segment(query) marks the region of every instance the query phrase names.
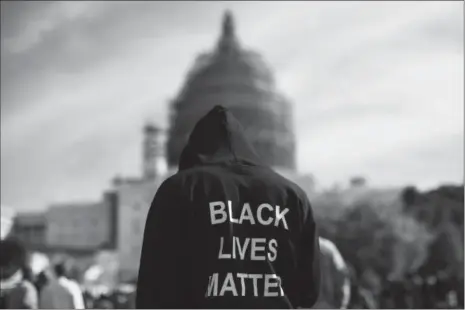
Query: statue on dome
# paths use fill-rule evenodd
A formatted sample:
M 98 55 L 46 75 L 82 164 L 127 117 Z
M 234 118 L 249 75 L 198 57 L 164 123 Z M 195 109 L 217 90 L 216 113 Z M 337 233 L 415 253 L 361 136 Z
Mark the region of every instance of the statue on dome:
M 219 42 L 219 49 L 223 55 L 225 50 L 231 51 L 232 50 L 238 50 L 239 46 L 235 33 L 235 25 L 233 16 L 231 11 L 227 10 L 224 15 L 223 19 L 221 36 Z

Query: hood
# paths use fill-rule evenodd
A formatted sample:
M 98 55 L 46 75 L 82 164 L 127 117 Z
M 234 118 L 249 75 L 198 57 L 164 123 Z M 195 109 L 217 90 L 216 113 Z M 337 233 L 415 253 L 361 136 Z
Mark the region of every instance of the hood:
M 199 165 L 216 164 L 224 164 L 239 163 L 247 165 L 261 165 L 259 158 L 252 146 L 246 137 L 242 126 L 229 110 L 221 106 L 216 106 L 198 121 L 193 130 L 186 145 L 181 154 L 179 162 L 179 170 L 185 170 Z

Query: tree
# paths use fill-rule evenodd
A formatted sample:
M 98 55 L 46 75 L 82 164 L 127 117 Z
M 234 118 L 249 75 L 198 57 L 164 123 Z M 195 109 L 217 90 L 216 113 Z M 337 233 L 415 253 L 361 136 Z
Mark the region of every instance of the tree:
M 376 273 L 382 280 L 390 276 L 402 277 L 406 274 L 418 268 L 426 259 L 428 246 L 431 239 L 427 229 L 414 218 L 404 213 L 400 201 L 392 201 L 384 204 L 376 197 L 366 197 L 349 205 L 345 205 L 343 199 L 339 196 L 327 197 L 325 199 L 316 200 L 315 211 L 322 236 L 331 240 L 336 244 L 344 258 L 354 267 L 357 275 L 361 276 L 368 269 Z
M 427 258 L 421 268 L 421 272 L 426 275 L 436 274 L 440 271 L 450 274 L 456 274 L 463 275 L 463 263 L 464 241 L 463 237 L 464 229 L 463 221 L 464 211 L 464 197 L 463 186 L 454 186 L 446 185 L 433 190 L 417 194 L 415 201 L 406 213 L 411 215 L 426 226 L 433 238 L 431 244 L 429 245 Z
M 407 186 L 403 191 L 401 195 L 405 210 L 406 209 L 415 204 L 415 202 L 418 197 L 418 193 L 417 189 L 413 186 Z

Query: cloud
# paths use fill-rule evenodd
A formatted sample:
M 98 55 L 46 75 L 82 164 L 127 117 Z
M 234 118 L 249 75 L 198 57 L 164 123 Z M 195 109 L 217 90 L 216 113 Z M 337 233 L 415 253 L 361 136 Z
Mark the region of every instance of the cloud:
M 463 164 L 458 155 L 463 153 L 463 16 L 459 2 L 273 2 L 265 4 L 260 2 L 88 2 L 2 2 L 1 108 L 2 174 L 2 202 L 26 208 L 43 208 L 49 201 L 97 197 L 115 174 L 134 175 L 140 172 L 141 126 L 148 117 L 165 127 L 168 123 L 167 102 L 177 94 L 197 54 L 212 48 L 219 34 L 223 10 L 230 7 L 236 16 L 238 33 L 243 46 L 260 52 L 275 71 L 278 86 L 294 103 L 294 117 L 299 149 L 298 160 L 301 171 L 314 173 L 318 181 L 327 185 L 355 174 L 366 174 L 373 184 L 380 186 L 405 183 L 429 184 L 450 180 L 462 180 Z M 427 164 L 428 171 L 419 167 Z

